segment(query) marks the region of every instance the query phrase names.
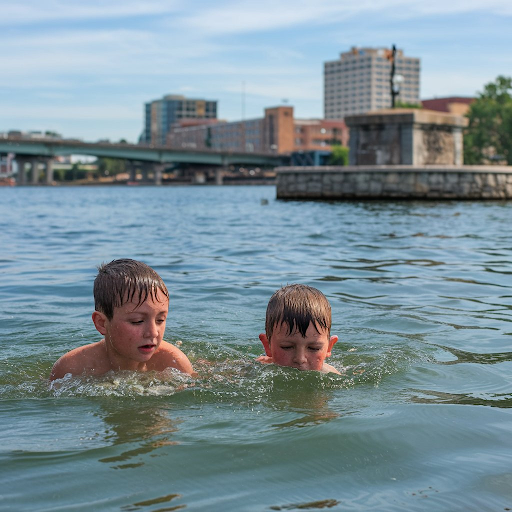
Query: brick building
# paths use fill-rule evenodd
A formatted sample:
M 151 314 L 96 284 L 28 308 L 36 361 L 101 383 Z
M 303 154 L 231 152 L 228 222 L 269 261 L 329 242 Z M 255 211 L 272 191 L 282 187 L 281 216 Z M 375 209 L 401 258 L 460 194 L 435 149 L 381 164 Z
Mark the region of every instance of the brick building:
M 348 133 L 345 123 L 341 120 L 328 120 L 316 119 L 304 120 L 294 119 L 293 106 L 281 106 L 265 109 L 263 118 L 231 122 L 219 121 L 198 122 L 194 126 L 186 120 L 181 121 L 172 127 L 167 138 L 167 145 L 174 148 L 183 148 L 203 150 L 226 150 L 246 152 L 255 152 L 290 153 L 296 151 L 329 150 L 333 143 L 348 144 Z
M 431 110 L 450 113 L 458 115 L 465 116 L 469 110 L 471 104 L 474 100 L 474 98 L 468 97 L 444 97 L 442 98 L 436 98 L 421 101 L 423 108 Z

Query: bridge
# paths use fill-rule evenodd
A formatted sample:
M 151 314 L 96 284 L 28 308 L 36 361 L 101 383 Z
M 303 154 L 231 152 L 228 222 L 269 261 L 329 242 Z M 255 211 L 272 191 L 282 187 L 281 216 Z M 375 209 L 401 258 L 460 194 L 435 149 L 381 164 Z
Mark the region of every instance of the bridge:
M 122 143 L 91 143 L 68 139 L 55 139 L 49 138 L 34 139 L 12 138 L 0 139 L 0 154 L 14 154 L 18 165 L 17 185 L 39 184 L 39 167 L 42 162 L 45 168 L 45 184 L 53 184 L 53 158 L 60 156 L 81 155 L 120 159 L 127 160 L 130 174 L 130 181 L 136 181 L 135 163 L 145 164 L 145 169 L 153 171 L 154 183 L 159 186 L 162 182 L 162 172 L 171 164 L 187 163 L 194 165 L 211 166 L 215 168 L 216 182 L 221 185 L 223 171 L 231 165 L 277 166 L 283 163 L 282 155 L 263 153 L 248 153 L 224 151 L 203 151 L 176 149 L 160 146 L 145 146 Z M 31 178 L 26 177 L 27 163 L 31 171 Z

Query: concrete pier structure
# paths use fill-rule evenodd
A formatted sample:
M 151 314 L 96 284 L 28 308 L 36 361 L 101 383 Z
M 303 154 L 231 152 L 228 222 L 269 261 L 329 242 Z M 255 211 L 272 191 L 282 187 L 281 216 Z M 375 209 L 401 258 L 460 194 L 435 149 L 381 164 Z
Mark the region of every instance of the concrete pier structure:
M 31 184 L 33 185 L 37 185 L 39 181 L 39 165 L 40 163 L 38 158 L 32 158 L 31 161 Z
M 46 185 L 52 185 L 53 183 L 53 159 L 51 158 L 46 158 L 45 160 L 44 158 L 45 168 L 45 181 Z
M 346 122 L 350 129 L 349 167 L 277 167 L 277 197 L 283 199 L 506 199 L 512 198 L 512 166 L 463 166 L 463 129 L 467 124 L 467 119 L 457 115 L 417 109 L 394 109 L 347 117 Z
M 426 199 L 430 200 L 449 199 L 512 199 L 512 166 L 418 166 L 391 165 L 387 166 L 308 167 L 285 167 L 277 168 L 277 199 L 321 199 L 325 200 L 346 199 Z
M 25 185 L 26 183 L 26 179 L 25 168 L 28 161 L 29 161 L 28 158 L 20 157 L 16 157 L 16 161 L 18 172 L 17 171 L 16 181 L 17 185 Z
M 350 132 L 349 149 L 349 165 L 455 165 L 459 166 L 463 164 L 463 129 L 467 124 L 468 120 L 462 116 L 420 109 L 392 109 L 376 111 L 354 116 L 348 116 L 345 120 Z

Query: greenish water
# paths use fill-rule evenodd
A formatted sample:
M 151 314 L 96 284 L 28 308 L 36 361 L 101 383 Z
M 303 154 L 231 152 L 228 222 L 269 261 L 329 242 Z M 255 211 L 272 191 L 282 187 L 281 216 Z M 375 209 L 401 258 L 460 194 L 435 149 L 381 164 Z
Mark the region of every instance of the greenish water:
M 276 201 L 274 187 L 183 187 L 15 188 L 0 188 L 0 433 L 0 510 L 10 511 L 260 511 L 279 510 L 432 511 L 502 511 L 512 508 L 512 281 L 511 202 L 355 202 L 317 203 Z M 181 343 L 198 372 L 197 379 L 177 374 L 116 374 L 96 379 L 74 378 L 50 387 L 46 380 L 53 362 L 68 349 L 100 339 L 92 324 L 92 285 L 98 263 L 121 257 L 139 258 L 155 268 L 166 281 L 172 297 L 165 339 Z M 333 304 L 333 333 L 341 337 L 329 362 L 342 371 L 342 376 L 304 372 L 253 363 L 262 350 L 257 335 L 263 331 L 266 302 L 278 286 L 298 281 L 321 289 Z

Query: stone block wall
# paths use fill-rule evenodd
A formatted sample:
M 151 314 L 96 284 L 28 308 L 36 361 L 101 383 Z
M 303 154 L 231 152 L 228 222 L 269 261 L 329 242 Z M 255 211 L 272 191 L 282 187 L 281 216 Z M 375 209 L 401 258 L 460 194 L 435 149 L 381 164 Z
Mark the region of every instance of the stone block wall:
M 450 114 L 417 109 L 394 109 L 392 110 L 381 110 L 353 116 L 347 116 L 345 120 L 350 132 L 349 144 L 350 148 L 349 159 L 351 165 L 463 165 L 463 159 L 462 151 L 463 137 L 462 131 L 468 120 L 460 116 Z
M 276 169 L 277 199 L 466 199 L 512 199 L 512 166 L 351 166 L 349 167 L 282 167 Z

